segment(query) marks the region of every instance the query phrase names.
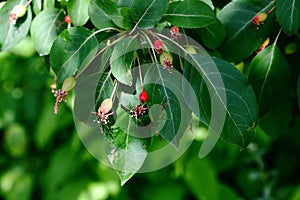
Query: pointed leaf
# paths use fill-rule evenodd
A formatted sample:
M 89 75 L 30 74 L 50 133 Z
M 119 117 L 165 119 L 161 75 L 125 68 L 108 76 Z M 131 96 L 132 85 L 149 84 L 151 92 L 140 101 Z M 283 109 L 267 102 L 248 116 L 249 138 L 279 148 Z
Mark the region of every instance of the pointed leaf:
M 163 66 L 155 62 L 152 66 L 147 66 L 148 70 L 144 77 L 145 90 L 148 91 L 149 98 L 149 102 L 153 105 L 160 106 L 151 112 L 153 124 L 154 128 L 159 131 L 159 134 L 171 144 L 178 148 L 179 142 L 188 125 L 191 118 L 191 112 L 188 108 L 185 102 L 183 95 L 182 80 L 182 75 L 178 71 L 170 69 L 171 71 L 163 68 Z
M 231 64 L 217 58 L 212 59 L 207 56 L 202 56 L 198 54 L 193 55 L 194 62 L 193 65 L 186 64 L 184 70 L 184 75 L 192 86 L 197 96 L 197 101 L 191 99 L 188 104 L 192 110 L 196 110 L 196 106 L 200 106 L 199 107 L 200 113 L 195 113 L 204 124 L 209 125 L 211 122 L 212 117 L 220 117 L 218 116 L 212 116 L 212 106 L 215 100 L 221 101 L 219 110 L 225 109 L 226 115 L 223 127 L 221 134 L 221 138 L 232 143 L 237 144 L 243 148 L 247 146 L 251 142 L 254 137 L 255 133 L 254 129 L 257 121 L 257 105 L 254 93 L 251 86 L 245 77 Z M 199 67 L 206 72 L 201 76 L 195 67 Z M 220 91 L 225 91 L 226 99 L 221 98 Z M 221 76 L 224 85 L 223 86 L 219 84 L 218 76 Z M 211 71 L 215 65 L 217 68 L 218 72 Z M 190 100 L 189 93 L 184 95 Z M 193 102 L 198 103 L 196 105 Z
M 107 155 L 114 169 L 115 169 L 121 180 L 121 185 L 123 185 L 140 169 L 144 162 L 146 158 L 147 154 L 147 149 L 148 145 L 147 140 L 136 137 L 131 136 L 131 132 L 127 132 L 132 126 L 136 126 L 129 114 L 122 109 L 118 107 L 117 113 L 117 117 L 116 124 L 109 129 L 105 129 L 105 133 L 107 138 L 108 138 L 107 145 L 106 149 Z M 122 128 L 118 127 L 121 126 Z
M 292 35 L 296 33 L 300 28 L 300 0 L 277 0 L 276 3 L 276 16 L 284 32 L 288 35 Z
M 20 2 L 21 1 L 13 0 L 14 1 L 9 1 L 5 3 L 5 5 L 1 8 L 0 13 L 0 43 L 1 51 L 5 51 L 13 47 L 19 43 L 28 33 L 30 26 L 32 18 L 31 8 L 27 6 L 27 14 L 24 16 L 20 18 L 14 23 L 14 22 L 15 21 L 10 19 L 10 14 L 15 5 L 19 4 Z
M 187 1 L 177 1 L 170 4 L 168 9 L 165 15 L 164 14 L 165 19 L 172 23 L 174 25 L 185 28 L 199 28 L 207 26 L 215 22 L 216 18 L 215 15 L 210 7 L 206 4 L 200 1 L 196 0 L 189 0 Z
M 74 27 L 66 30 L 61 33 L 54 43 L 51 49 L 50 56 L 50 63 L 52 68 L 56 74 L 57 78 L 57 82 L 63 82 L 67 78 L 71 76 L 89 61 L 93 58 L 97 50 L 98 43 L 96 38 L 92 32 L 82 27 Z
M 254 4 L 252 1 L 240 0 L 236 0 L 238 1 L 233 1 L 225 6 L 221 11 L 218 16 L 218 17 L 224 26 L 226 31 L 226 37 L 225 41 L 219 49 L 224 59 L 230 62 L 238 62 L 246 58 L 252 54 L 256 50 L 257 50 L 270 34 L 275 22 L 273 13 L 270 14 L 264 23 L 258 27 L 252 22 L 252 18 L 256 16 L 259 13 L 266 12 L 270 10 L 274 5 L 274 1 L 267 0 L 257 1 Z
M 131 8 L 124 7 L 126 8 L 118 8 L 116 12 L 111 16 L 112 21 L 119 27 L 125 29 L 131 29 L 133 27 L 134 23 L 132 17 Z
M 112 20 L 111 17 L 112 14 L 117 10 L 118 6 L 113 2 L 109 0 L 100 0 L 102 1 L 96 0 L 91 0 L 88 11 L 90 18 L 93 24 L 99 29 L 105 28 L 108 27 L 115 27 L 115 25 Z
M 133 18 L 136 23 L 136 26 L 142 28 L 148 28 L 152 27 L 162 18 L 165 13 L 167 9 L 169 4 L 168 0 L 133 0 L 132 6 L 132 10 Z
M 136 37 L 130 37 L 123 39 L 116 44 L 118 45 L 115 46 L 110 59 L 111 69 L 112 73 L 116 78 L 118 81 L 127 85 L 131 85 L 132 83 L 131 66 L 134 60 L 134 50 L 137 50 L 139 47 L 139 42 Z
M 71 19 L 73 24 L 76 26 L 81 26 L 85 24 L 88 20 L 89 19 L 88 12 L 88 7 L 90 3 L 90 0 L 70 0 L 67 7 L 68 13 Z
M 34 19 L 31 26 L 31 36 L 37 51 L 41 56 L 49 54 L 54 41 L 61 32 L 66 28 L 68 24 L 64 23 L 64 12 L 65 11 L 54 8 L 48 8 L 39 13 Z
M 263 115 L 267 112 L 273 107 L 288 96 L 289 87 L 288 82 L 289 84 L 290 71 L 289 66 L 284 56 L 276 45 L 277 44 L 273 44 L 262 51 L 255 56 L 250 65 L 250 69 L 248 78 L 253 87 L 254 91 L 255 91 L 260 110 L 260 115 Z

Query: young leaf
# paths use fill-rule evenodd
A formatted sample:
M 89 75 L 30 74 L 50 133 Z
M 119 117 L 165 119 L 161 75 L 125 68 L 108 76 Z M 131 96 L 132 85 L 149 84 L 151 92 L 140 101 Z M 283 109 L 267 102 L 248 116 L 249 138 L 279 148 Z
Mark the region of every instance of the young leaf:
M 260 115 L 263 115 L 269 111 L 273 107 L 288 96 L 290 75 L 290 71 L 289 66 L 284 56 L 276 45 L 277 44 L 273 44 L 262 51 L 255 56 L 250 65 L 250 69 L 249 73 L 248 78 L 255 92 L 259 106 L 260 110 Z
M 64 12 L 65 11 L 54 8 L 48 8 L 39 13 L 34 19 L 31 26 L 31 36 L 37 51 L 41 56 L 49 54 L 50 52 L 51 47 L 54 41 L 61 32 L 66 28 L 68 24 L 64 23 Z
M 73 24 L 76 26 L 81 26 L 85 24 L 88 20 L 89 19 L 88 12 L 88 7 L 90 3 L 90 0 L 70 0 L 67 7 L 68 13 L 71 19 Z
M 246 58 L 252 54 L 256 50 L 257 50 L 270 34 L 275 22 L 274 19 L 274 15 L 275 14 L 271 13 L 264 22 L 265 23 L 258 26 L 253 23 L 252 20 L 258 13 L 265 13 L 271 9 L 275 5 L 274 1 L 266 0 L 258 1 L 254 4 L 252 1 L 240 0 L 236 0 L 238 1 L 233 1 L 225 6 L 221 11 L 218 16 L 218 17 L 224 26 L 226 31 L 226 36 L 225 41 L 219 49 L 221 54 L 223 58 L 230 62 L 238 62 Z
M 15 0 L 13 1 L 8 1 L 1 10 L 0 13 L 0 43 L 1 51 L 5 51 L 13 47 L 19 43 L 28 33 L 30 26 L 32 18 L 31 8 L 27 6 L 27 14 L 24 16 L 20 18 L 14 23 L 14 20 L 10 19 L 10 14 L 15 5 L 19 4 L 19 1 Z
M 98 42 L 96 38 L 92 33 L 92 32 L 82 27 L 75 27 L 64 30 L 59 36 L 54 43 L 51 49 L 50 56 L 50 63 L 52 68 L 56 74 L 57 78 L 57 82 L 62 82 L 67 78 L 71 76 L 83 66 L 87 62 L 94 56 L 97 50 Z
M 131 85 L 132 83 L 131 67 L 134 60 L 134 50 L 138 49 L 140 44 L 136 37 L 128 37 L 124 39 L 123 39 L 116 44 L 112 53 L 110 60 L 112 74 L 115 76 L 118 81 L 127 85 Z
M 299 30 L 300 26 L 300 0 L 277 0 L 276 3 L 276 16 L 285 34 L 286 33 L 288 35 L 292 35 L 296 33 Z
M 193 66 L 187 63 L 184 68 L 184 75 L 193 88 L 197 96 L 197 101 L 193 100 L 190 100 L 189 94 L 185 94 L 189 101 L 188 104 L 192 110 L 195 110 L 198 105 L 200 113 L 195 113 L 204 124 L 210 125 L 212 118 L 221 117 L 222 116 L 212 116 L 212 107 L 214 99 L 221 101 L 219 110 L 225 109 L 226 114 L 220 137 L 226 141 L 237 144 L 243 148 L 247 146 L 251 142 L 254 137 L 255 133 L 254 129 L 256 124 L 258 115 L 257 110 L 257 105 L 254 93 L 251 86 L 245 77 L 231 64 L 216 58 L 212 59 L 207 56 L 201 56 L 198 54 L 193 55 Z M 221 98 L 220 91 L 225 91 L 226 99 Z M 223 89 L 220 84 L 217 76 L 221 76 L 223 83 Z M 204 74 L 201 76 L 196 67 L 204 70 Z M 216 65 L 218 72 L 211 71 L 213 68 Z M 214 115 L 221 115 L 221 113 L 214 113 Z M 197 102 L 196 106 L 193 102 Z
M 155 24 L 162 18 L 165 13 L 167 9 L 169 4 L 168 0 L 133 0 L 132 7 L 132 11 L 133 19 L 136 23 L 136 26 L 142 28 L 149 28 L 154 27 Z
M 91 2 L 89 6 L 88 11 L 90 18 L 93 24 L 99 29 L 110 27 L 115 27 L 115 25 L 112 20 L 111 17 L 118 7 L 117 4 L 109 0 L 104 0 L 100 1 L 96 0 L 91 0 Z
M 185 28 L 201 28 L 209 25 L 215 22 L 216 18 L 215 15 L 210 7 L 206 4 L 200 1 L 196 0 L 190 0 L 188 1 L 177 1 L 170 4 L 168 9 L 165 15 L 164 14 L 165 19 L 172 23 L 174 25 Z

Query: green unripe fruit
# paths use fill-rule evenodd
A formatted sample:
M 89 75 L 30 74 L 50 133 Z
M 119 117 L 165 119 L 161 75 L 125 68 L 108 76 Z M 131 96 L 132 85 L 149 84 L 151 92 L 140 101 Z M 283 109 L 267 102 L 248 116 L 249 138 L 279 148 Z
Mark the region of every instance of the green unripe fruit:
M 186 51 L 191 54 L 197 54 L 197 50 L 192 46 L 188 45 L 186 48 Z
M 13 9 L 11 13 L 12 14 L 16 15 L 17 18 L 23 17 L 25 15 L 26 11 L 26 6 L 22 4 L 17 4 L 19 5 L 16 5 Z
M 113 105 L 112 99 L 108 98 L 109 99 L 106 99 L 103 101 L 98 109 L 98 113 L 106 114 L 112 109 L 112 105 Z
M 172 54 L 166 53 L 168 52 L 163 52 L 160 56 L 160 61 L 161 65 L 165 68 L 169 68 L 173 67 L 172 61 L 173 63 L 173 59 L 171 55 Z
M 63 83 L 62 90 L 67 92 L 68 91 L 69 91 L 75 87 L 76 82 L 74 78 L 75 77 L 70 77 L 66 79 L 65 80 Z
M 297 49 L 297 44 L 294 42 L 292 42 L 288 44 L 285 48 L 285 54 L 293 54 Z

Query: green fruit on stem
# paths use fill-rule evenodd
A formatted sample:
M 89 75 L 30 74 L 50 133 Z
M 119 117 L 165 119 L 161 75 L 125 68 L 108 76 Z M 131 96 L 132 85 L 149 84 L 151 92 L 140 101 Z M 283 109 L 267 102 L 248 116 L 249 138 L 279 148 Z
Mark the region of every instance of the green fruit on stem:
M 186 51 L 191 54 L 197 54 L 197 50 L 192 46 L 188 45 L 186 48 Z
M 73 78 L 75 77 L 70 77 L 66 79 L 65 80 L 63 83 L 62 90 L 67 92 L 68 91 L 69 91 L 74 88 L 74 87 L 76 83 L 75 79 Z
M 284 52 L 285 50 L 285 54 L 293 54 L 297 49 L 297 44 L 294 42 L 290 42 L 292 43 L 287 44 L 287 47 L 286 45 Z
M 25 15 L 26 11 L 26 6 L 22 4 L 19 4 L 15 6 L 12 11 L 11 14 L 13 14 L 18 18 L 23 17 Z
M 160 56 L 160 61 L 161 65 L 165 68 L 169 68 L 173 67 L 173 62 L 172 64 L 173 60 L 172 55 L 166 52 L 163 52 Z

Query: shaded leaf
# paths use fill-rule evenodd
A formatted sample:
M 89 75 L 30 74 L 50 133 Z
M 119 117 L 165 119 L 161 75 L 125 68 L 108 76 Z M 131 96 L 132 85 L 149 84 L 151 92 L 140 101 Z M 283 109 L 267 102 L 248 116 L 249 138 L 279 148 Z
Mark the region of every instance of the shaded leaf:
M 115 169 L 121 180 L 121 185 L 123 185 L 140 169 L 144 162 L 146 158 L 147 154 L 147 149 L 148 145 L 147 140 L 132 136 L 127 131 L 131 129 L 136 126 L 129 114 L 119 107 L 117 111 L 117 117 L 116 124 L 109 129 L 104 130 L 107 138 L 108 138 L 106 145 L 106 149 L 107 155 L 114 169 Z
M 128 38 L 123 39 L 116 44 L 113 51 L 110 59 L 111 69 L 112 73 L 118 81 L 127 85 L 131 85 L 132 84 L 132 80 L 131 67 L 133 63 L 134 59 L 134 50 L 138 49 L 140 44 L 136 37 L 126 37 Z
M 222 123 L 222 111 L 224 108 L 225 114 L 224 124 L 218 124 L 221 126 L 222 130 L 220 137 L 226 141 L 237 144 L 243 148 L 247 146 L 254 138 L 255 128 L 258 116 L 255 95 L 251 86 L 245 77 L 231 64 L 216 58 L 212 59 L 207 56 L 202 56 L 198 54 L 193 55 L 193 61 L 192 65 L 186 63 L 184 70 L 184 75 L 194 89 L 197 97 L 197 101 L 190 99 L 190 94 L 186 93 L 185 96 L 189 102 L 188 104 L 194 112 L 199 107 L 200 113 L 195 113 L 203 123 L 207 126 L 211 124 L 213 118 L 218 119 L 219 123 Z M 200 74 L 197 70 L 197 68 L 204 70 L 204 74 Z M 212 113 L 213 109 L 213 106 L 216 106 L 216 112 Z M 219 80 L 221 78 L 223 82 L 223 87 Z M 215 104 L 215 101 L 220 101 L 220 104 Z M 225 92 L 225 99 L 221 92 Z M 213 68 L 217 66 L 217 70 Z M 219 116 L 213 116 L 215 115 L 221 115 Z
M 104 0 L 100 1 L 96 0 L 91 0 L 91 2 L 89 6 L 88 11 L 90 18 L 93 24 L 99 29 L 110 27 L 115 27 L 115 26 L 111 18 L 112 14 L 117 10 L 118 6 L 113 2 L 109 0 Z
M 290 71 L 289 66 L 284 56 L 275 43 L 262 51 L 255 56 L 250 65 L 250 69 L 249 73 L 248 78 L 255 92 L 257 99 L 259 105 L 260 115 L 263 115 L 269 111 L 273 107 L 288 96 L 288 86 L 290 75 Z
M 196 0 L 190 0 L 188 1 L 179 1 L 171 3 L 165 15 L 164 14 L 165 19 L 172 23 L 174 25 L 185 28 L 199 28 L 207 26 L 215 22 L 216 18 L 215 15 L 212 10 L 206 3 Z
M 153 122 L 154 129 L 158 131 L 161 136 L 178 149 L 179 142 L 187 127 L 190 121 L 191 117 L 191 112 L 188 108 L 185 102 L 183 95 L 182 80 L 182 75 L 178 71 L 170 69 L 171 71 L 164 69 L 160 64 L 156 63 L 151 66 L 147 66 L 148 70 L 144 77 L 145 90 L 148 92 L 149 97 L 149 101 L 152 105 L 156 105 L 157 107 L 151 108 L 151 118 Z
M 31 26 L 31 36 L 37 51 L 41 56 L 49 54 L 54 41 L 61 32 L 66 28 L 68 24 L 64 23 L 64 12 L 65 11 L 54 8 L 48 8 L 39 13 L 34 19 Z
M 269 11 L 274 5 L 274 1 L 266 0 L 259 1 L 255 2 L 243 0 L 238 0 L 230 3 L 225 6 L 219 13 L 218 17 L 224 26 L 226 31 L 226 38 L 223 44 L 219 49 L 220 52 L 224 59 L 230 62 L 238 62 L 246 58 L 252 54 L 256 50 L 257 50 L 270 34 L 275 22 L 273 13 L 270 14 L 264 23 L 258 27 L 252 23 L 252 18 L 256 16 L 258 13 L 265 12 Z
M 69 15 L 71 19 L 73 24 L 76 26 L 81 26 L 85 24 L 88 20 L 89 18 L 88 11 L 88 7 L 90 3 L 90 0 L 70 0 L 68 3 L 67 9 L 68 11 L 68 15 Z
M 20 18 L 14 23 L 14 22 L 15 21 L 10 19 L 10 14 L 15 5 L 19 4 L 20 2 L 16 0 L 12 1 L 8 1 L 1 9 L 0 12 L 0 43 L 1 51 L 5 51 L 13 47 L 19 43 L 28 33 L 30 26 L 32 18 L 32 14 L 31 9 L 30 7 L 27 7 L 27 14 L 24 16 Z
M 205 27 L 199 29 L 198 32 L 201 39 L 206 46 L 211 49 L 215 49 L 219 47 L 221 45 L 225 38 L 225 30 L 221 22 L 217 19 L 216 22 Z
M 284 32 L 288 35 L 292 35 L 296 33 L 299 30 L 300 26 L 300 0 L 277 0 L 276 3 L 276 16 Z
M 300 75 L 299 75 L 297 83 L 297 91 L 298 103 L 299 109 L 300 107 Z
M 259 123 L 259 125 L 264 132 L 273 137 L 277 137 L 285 133 L 292 118 L 292 114 L 293 110 L 292 104 L 290 100 L 281 103 L 277 105 L 269 112 L 260 118 Z
M 163 16 L 165 13 L 167 9 L 169 4 L 168 0 L 133 0 L 132 7 L 132 11 L 133 19 L 136 23 L 136 26 L 142 28 L 150 28 L 154 26 Z
M 92 32 L 82 27 L 74 27 L 66 30 L 61 33 L 54 43 L 51 49 L 50 56 L 50 63 L 52 68 L 56 74 L 57 78 L 56 82 L 63 82 L 67 78 L 71 76 L 83 66 L 93 58 L 97 50 L 98 43 L 96 38 Z
M 119 27 L 125 29 L 131 29 L 133 27 L 134 23 L 132 17 L 131 8 L 130 8 L 124 7 L 126 8 L 118 8 L 111 17 L 112 21 Z

